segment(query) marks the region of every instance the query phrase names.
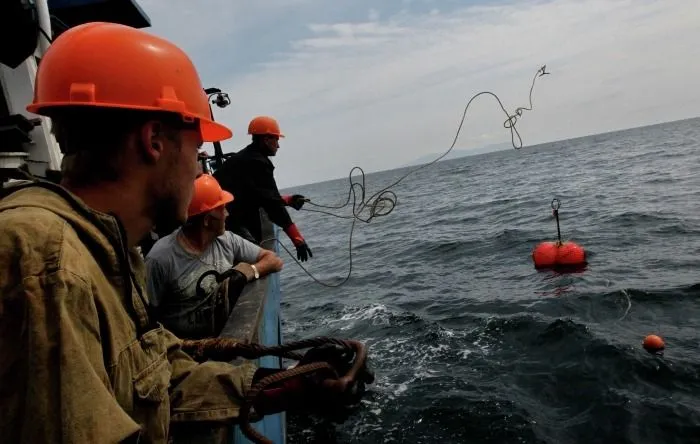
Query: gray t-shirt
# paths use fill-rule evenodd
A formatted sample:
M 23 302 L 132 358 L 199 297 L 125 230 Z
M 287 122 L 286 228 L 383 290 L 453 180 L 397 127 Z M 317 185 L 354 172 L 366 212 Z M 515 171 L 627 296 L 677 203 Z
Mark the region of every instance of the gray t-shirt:
M 147 268 L 147 285 L 150 303 L 157 308 L 161 317 L 174 319 L 185 317 L 191 312 L 199 309 L 206 302 L 197 297 L 196 288 L 197 281 L 204 272 L 214 269 L 221 273 L 231 268 L 240 262 L 255 264 L 261 251 L 260 247 L 231 232 L 227 231 L 215 240 L 210 247 L 199 256 L 193 254 L 185 250 L 177 239 L 180 229 L 158 240 L 149 252 L 145 260 Z M 219 288 L 212 276 L 202 281 L 206 290 L 207 298 Z

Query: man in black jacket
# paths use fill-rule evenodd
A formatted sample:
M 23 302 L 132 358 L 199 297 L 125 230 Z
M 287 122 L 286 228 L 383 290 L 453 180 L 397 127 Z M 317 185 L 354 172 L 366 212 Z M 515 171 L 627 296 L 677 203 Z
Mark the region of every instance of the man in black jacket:
M 237 197 L 228 206 L 229 216 L 226 229 L 260 245 L 262 239 L 259 209 L 263 207 L 272 222 L 281 227 L 290 238 L 297 250 L 297 258 L 303 262 L 313 255 L 305 240 L 291 219 L 285 207 L 290 206 L 297 210 L 301 209 L 306 199 L 301 195 L 281 196 L 274 178 L 274 166 L 268 157 L 274 156 L 279 148 L 279 138 L 284 136 L 280 131 L 278 122 L 269 116 L 258 116 L 251 120 L 247 132 L 252 135 L 252 143 L 227 159 L 214 175 L 224 189 Z

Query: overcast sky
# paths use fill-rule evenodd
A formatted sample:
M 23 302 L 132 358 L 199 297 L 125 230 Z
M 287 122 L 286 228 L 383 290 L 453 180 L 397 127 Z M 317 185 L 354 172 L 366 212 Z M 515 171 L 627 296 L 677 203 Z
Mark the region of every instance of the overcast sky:
M 700 115 L 700 24 L 700 0 L 517 0 L 503 1 L 445 0 L 203 0 L 138 0 L 153 22 L 150 31 L 174 41 L 188 52 L 197 65 L 205 87 L 216 86 L 229 93 L 233 104 L 224 110 L 215 109 L 215 117 L 231 127 L 235 136 L 224 144 L 224 151 L 237 151 L 248 143 L 247 124 L 253 115 L 268 114 L 277 117 L 286 136 L 274 161 L 279 188 L 346 176 L 354 164 L 371 172 L 398 167 L 426 154 L 447 150 L 467 99 L 485 88 L 499 95 L 509 111 L 527 104 L 528 89 L 535 71 L 544 63 L 552 74 L 538 80 L 534 96 L 534 112 L 526 112 L 517 126 L 527 145 Z M 472 106 L 457 149 L 469 149 L 510 140 L 510 133 L 502 127 L 504 117 L 493 99 L 483 96 Z

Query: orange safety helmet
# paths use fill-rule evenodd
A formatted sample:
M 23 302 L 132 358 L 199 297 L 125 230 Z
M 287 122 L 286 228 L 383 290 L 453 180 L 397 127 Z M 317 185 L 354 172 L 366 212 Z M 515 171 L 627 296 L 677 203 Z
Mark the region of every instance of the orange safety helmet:
M 230 193 L 223 190 L 216 179 L 211 175 L 207 174 L 203 174 L 195 180 L 193 196 L 188 209 L 188 217 L 192 217 L 215 209 L 233 201 L 235 197 Z
M 65 107 L 101 107 L 178 113 L 187 122 L 199 121 L 203 142 L 223 141 L 233 136 L 230 129 L 212 120 L 208 100 L 195 67 L 185 52 L 169 41 L 135 28 L 115 23 L 93 22 L 72 27 L 56 38 L 40 61 L 36 78 L 33 103 L 26 107 L 29 112 L 49 116 L 52 110 Z
M 248 134 L 253 135 L 271 135 L 281 137 L 285 137 L 281 132 L 278 122 L 274 118 L 267 116 L 257 116 L 250 121 L 248 128 Z

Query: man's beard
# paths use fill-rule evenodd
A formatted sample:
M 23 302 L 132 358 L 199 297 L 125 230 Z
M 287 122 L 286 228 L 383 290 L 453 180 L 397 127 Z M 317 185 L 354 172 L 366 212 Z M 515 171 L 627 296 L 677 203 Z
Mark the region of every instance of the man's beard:
M 168 197 L 170 198 L 160 200 L 156 206 L 154 218 L 155 230 L 159 237 L 162 237 L 169 234 L 186 222 L 183 215 L 179 214 L 179 201 L 173 196 Z

